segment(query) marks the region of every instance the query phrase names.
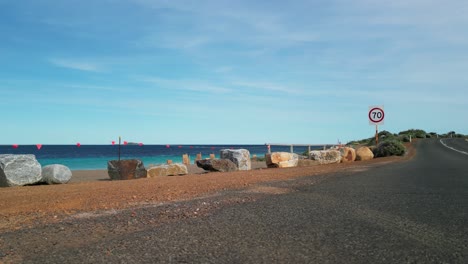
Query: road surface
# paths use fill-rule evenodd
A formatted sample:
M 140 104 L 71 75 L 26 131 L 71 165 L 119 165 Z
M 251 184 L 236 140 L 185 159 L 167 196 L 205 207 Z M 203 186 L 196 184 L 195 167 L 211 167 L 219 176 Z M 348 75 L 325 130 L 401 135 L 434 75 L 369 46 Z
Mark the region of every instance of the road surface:
M 259 185 L 255 188 L 233 191 L 226 191 L 218 195 L 185 202 L 155 206 L 100 215 L 76 217 L 63 222 L 33 229 L 0 234 L 0 257 L 16 262 L 35 263 L 273 263 L 468 263 L 468 154 L 468 142 L 461 139 L 430 139 L 418 141 L 416 155 L 411 161 L 374 166 L 364 166 L 346 172 Z

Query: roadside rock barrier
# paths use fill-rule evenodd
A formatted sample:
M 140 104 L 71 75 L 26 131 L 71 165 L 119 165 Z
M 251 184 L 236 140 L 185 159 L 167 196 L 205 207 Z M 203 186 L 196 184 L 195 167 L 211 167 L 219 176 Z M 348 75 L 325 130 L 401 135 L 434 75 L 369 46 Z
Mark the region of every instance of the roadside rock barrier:
M 340 149 L 340 153 L 342 157 L 341 160 L 342 163 L 350 162 L 354 162 L 356 159 L 356 153 L 355 149 L 349 147 L 345 147 Z
M 299 158 L 298 154 L 285 152 L 275 152 L 271 153 L 265 154 L 265 156 L 267 167 L 272 168 L 280 168 L 297 167 Z
M 370 149 L 370 148 L 364 146 L 359 148 L 356 151 L 356 160 L 360 161 L 369 160 L 373 159 L 374 158 L 374 154 L 373 153 Z
M 316 151 L 311 151 L 310 154 L 311 159 L 318 161 L 321 164 L 325 164 L 340 163 L 341 159 L 341 156 L 340 151 L 336 150 L 319 150 L 321 151 L 314 150 Z
M 161 165 L 149 168 L 147 177 L 150 178 L 160 176 L 169 176 L 184 175 L 188 174 L 188 170 L 186 165 L 185 164 L 177 163 L 172 163 L 174 164 Z
M 114 160 L 108 161 L 108 174 L 111 180 L 126 180 L 142 178 L 147 178 L 147 172 L 144 166 L 142 161 L 137 159 L 132 159 L 130 160 Z
M 41 182 L 43 182 L 49 184 L 64 184 L 69 182 L 72 176 L 72 174 L 71 170 L 67 167 L 63 165 L 57 164 L 51 164 L 53 165 L 48 165 L 42 168 L 42 178 Z
M 236 165 L 231 160 L 227 159 L 209 159 L 205 160 L 200 160 L 196 161 L 197 166 L 205 170 L 215 172 L 226 172 L 237 171 L 238 169 Z
M 238 168 L 240 170 L 251 170 L 251 164 L 250 153 L 248 150 L 244 149 L 222 149 L 224 150 L 220 150 L 220 159 L 228 159 L 232 161 Z
M 24 155 L 4 154 L 0 156 L 0 187 L 6 187 L 21 186 L 33 184 L 40 182 L 42 178 L 41 175 L 41 166 L 37 160 L 36 161 L 35 155 Z

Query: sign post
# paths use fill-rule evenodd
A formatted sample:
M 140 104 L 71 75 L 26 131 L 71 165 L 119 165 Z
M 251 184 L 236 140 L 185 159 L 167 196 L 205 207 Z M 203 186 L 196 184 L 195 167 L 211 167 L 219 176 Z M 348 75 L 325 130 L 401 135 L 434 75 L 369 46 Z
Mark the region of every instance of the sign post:
M 121 138 L 119 135 L 119 139 L 118 152 L 118 159 L 120 163 L 121 155 Z
M 368 114 L 369 122 L 370 125 L 375 125 L 376 130 L 375 135 L 376 140 L 376 144 L 378 144 L 378 125 L 383 125 L 384 123 L 384 116 L 385 118 L 384 107 L 382 106 L 369 106 L 369 110 Z

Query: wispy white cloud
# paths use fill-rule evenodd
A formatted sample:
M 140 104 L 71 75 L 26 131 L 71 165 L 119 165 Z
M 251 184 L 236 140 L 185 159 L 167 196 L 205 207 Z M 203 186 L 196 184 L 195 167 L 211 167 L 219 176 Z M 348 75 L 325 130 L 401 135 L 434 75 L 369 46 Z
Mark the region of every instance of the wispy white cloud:
M 201 2 L 185 1 L 162 1 L 132 0 L 138 4 L 152 9 L 159 14 L 164 10 L 172 11 L 171 16 L 162 16 L 163 21 L 180 26 L 185 26 L 186 30 L 175 32 L 163 32 L 159 30 L 136 41 L 141 45 L 150 45 L 176 49 L 185 49 L 227 43 L 241 45 L 250 45 L 253 49 L 257 50 L 261 47 L 277 48 L 318 41 L 320 37 L 318 33 L 311 30 L 306 25 L 290 23 L 294 18 L 265 8 L 255 7 L 254 3 L 248 2 L 248 4 L 236 3 L 229 1 L 205 1 Z
M 66 59 L 52 58 L 48 60 L 48 61 L 54 65 L 59 67 L 66 68 L 83 71 L 94 72 L 100 72 L 104 71 L 104 70 L 101 65 L 98 64 L 93 62 L 85 61 L 74 59 Z

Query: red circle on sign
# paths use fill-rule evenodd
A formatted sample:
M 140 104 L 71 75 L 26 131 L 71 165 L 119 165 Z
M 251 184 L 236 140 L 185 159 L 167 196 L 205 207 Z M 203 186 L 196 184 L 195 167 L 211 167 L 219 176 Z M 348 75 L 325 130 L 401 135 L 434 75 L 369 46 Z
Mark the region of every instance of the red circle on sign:
M 380 108 L 377 107 L 373 108 L 369 111 L 368 116 L 370 121 L 376 123 L 377 123 L 381 122 L 384 118 L 385 115 L 383 110 Z M 375 110 L 379 110 L 382 114 L 381 118 L 377 120 L 373 120 L 371 117 L 371 113 Z

